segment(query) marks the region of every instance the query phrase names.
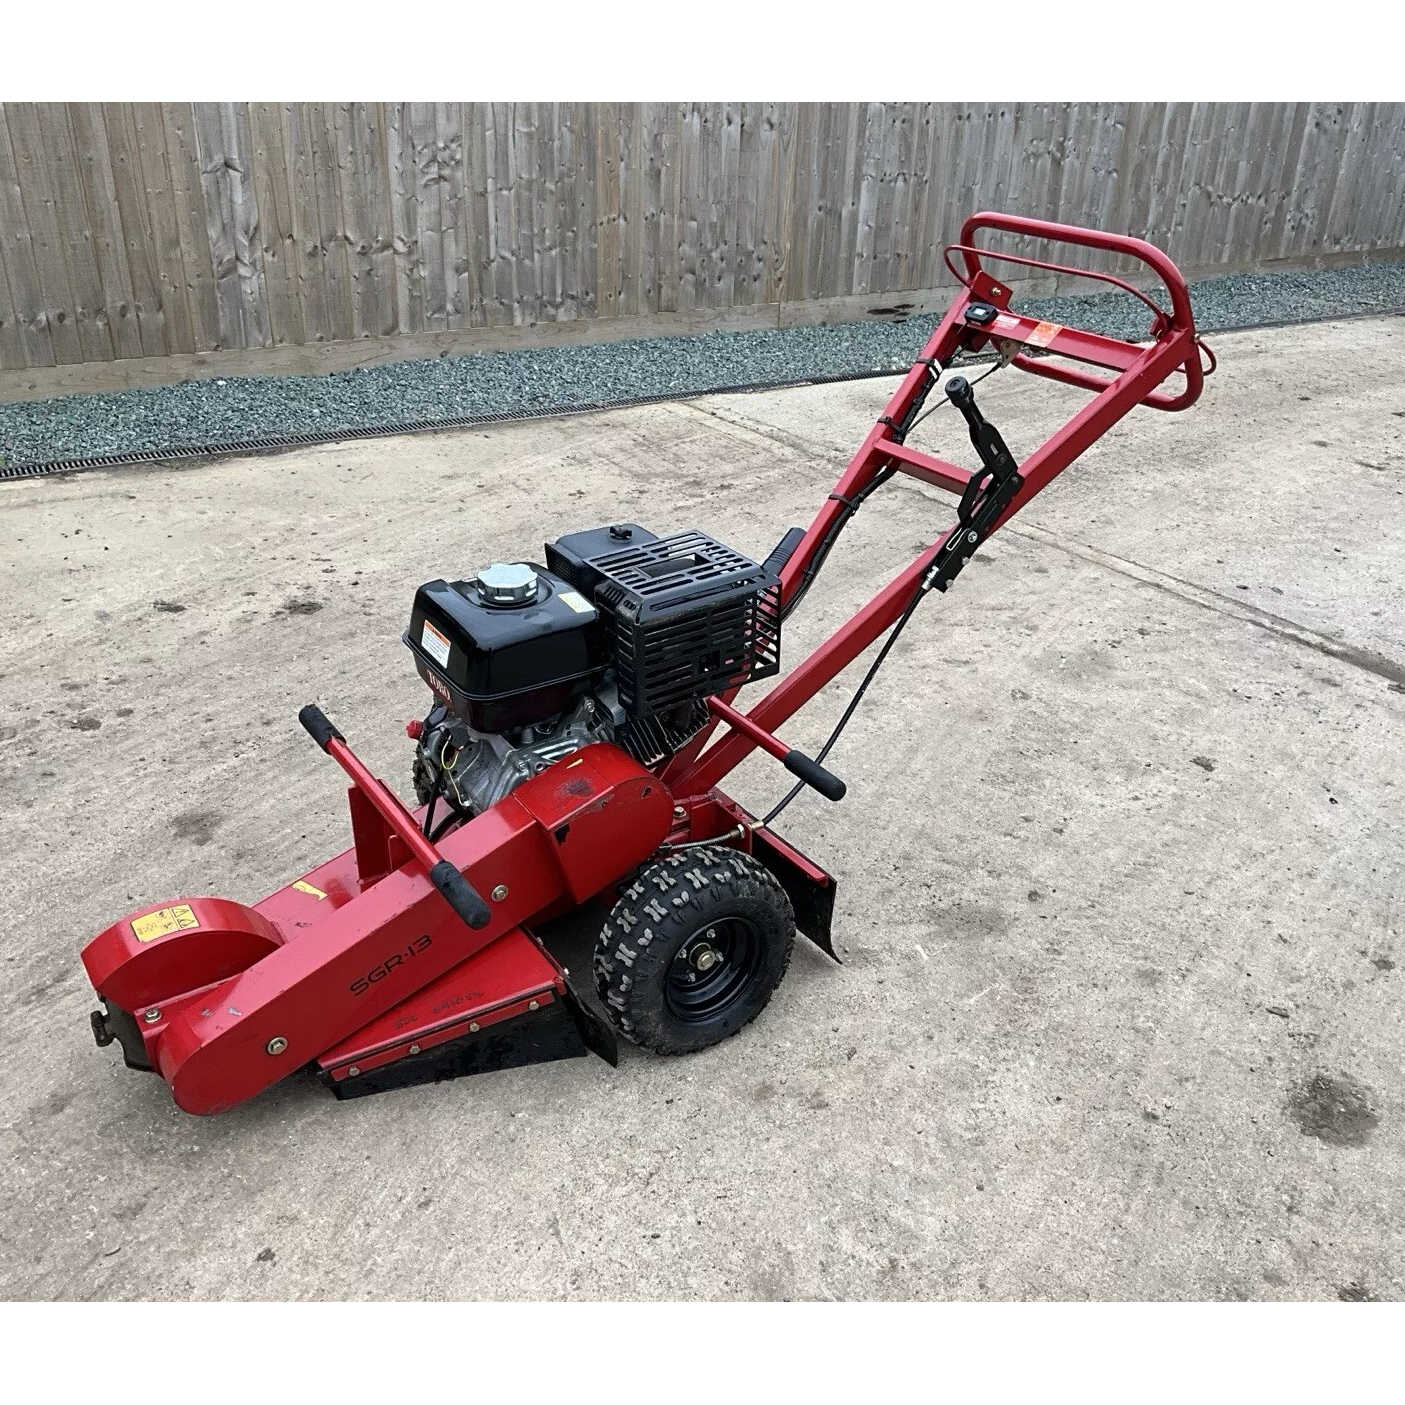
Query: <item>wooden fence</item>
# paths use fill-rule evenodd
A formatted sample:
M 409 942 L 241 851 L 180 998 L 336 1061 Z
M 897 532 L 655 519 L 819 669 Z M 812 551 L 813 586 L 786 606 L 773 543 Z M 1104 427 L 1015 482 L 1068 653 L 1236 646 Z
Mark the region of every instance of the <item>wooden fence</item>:
M 1405 249 L 1405 104 L 49 104 L 0 106 L 0 370 L 15 371 L 254 349 L 372 342 L 402 355 L 433 354 L 444 334 L 570 323 L 581 333 L 855 317 L 945 284 L 940 252 L 968 213 L 984 206 L 1146 235 L 1193 272 L 1394 253 Z

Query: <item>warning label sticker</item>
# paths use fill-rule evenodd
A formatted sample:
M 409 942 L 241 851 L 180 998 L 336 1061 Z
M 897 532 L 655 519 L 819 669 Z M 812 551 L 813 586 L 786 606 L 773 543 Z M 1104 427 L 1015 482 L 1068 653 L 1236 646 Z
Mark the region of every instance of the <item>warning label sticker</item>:
M 1044 321 L 1040 321 L 1025 339 L 1027 344 L 1046 349 L 1063 329 L 1062 325 Z
M 145 943 L 181 930 L 198 928 L 200 924 L 189 904 L 179 904 L 153 912 L 132 920 L 130 924 L 137 941 Z
M 571 590 L 560 592 L 558 598 L 576 613 L 592 613 L 594 607 L 580 594 Z
M 422 648 L 443 667 L 448 667 L 450 648 L 450 640 L 427 619 L 423 623 L 422 638 Z
M 291 886 L 295 889 L 319 899 L 323 899 L 327 896 L 324 891 L 305 881 L 300 879 L 293 882 Z

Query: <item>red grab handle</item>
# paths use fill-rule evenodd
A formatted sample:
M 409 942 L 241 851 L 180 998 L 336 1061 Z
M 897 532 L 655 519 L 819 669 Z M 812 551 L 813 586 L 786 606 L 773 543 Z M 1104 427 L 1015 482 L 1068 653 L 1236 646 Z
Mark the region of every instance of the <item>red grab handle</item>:
M 1157 329 L 1158 342 L 1184 341 L 1188 353 L 1178 368 L 1185 373 L 1187 384 L 1182 392 L 1174 396 L 1158 390 L 1146 394 L 1143 403 L 1165 410 L 1180 410 L 1195 402 L 1203 387 L 1204 374 L 1189 295 L 1183 276 L 1169 256 L 1149 242 L 1135 237 L 989 211 L 971 215 L 962 226 L 960 244 L 969 247 L 976 232 L 984 229 L 1115 253 L 1135 258 L 1156 272 L 1172 303 L 1169 323 Z M 1093 375 L 1061 366 L 1053 378 L 1094 390 L 1103 389 L 1107 382 Z M 978 250 L 968 247 L 960 249 L 970 278 L 981 271 Z M 1054 368 L 1045 368 L 1041 374 L 1052 374 Z M 991 257 L 1002 257 L 991 250 Z
M 481 896 L 455 866 L 443 857 L 431 841 L 422 835 L 409 815 L 391 791 L 369 771 L 346 743 L 344 737 L 315 704 L 307 704 L 298 713 L 300 722 L 321 748 L 337 762 L 393 832 L 400 838 L 446 902 L 468 927 L 477 930 L 490 924 L 492 913 Z

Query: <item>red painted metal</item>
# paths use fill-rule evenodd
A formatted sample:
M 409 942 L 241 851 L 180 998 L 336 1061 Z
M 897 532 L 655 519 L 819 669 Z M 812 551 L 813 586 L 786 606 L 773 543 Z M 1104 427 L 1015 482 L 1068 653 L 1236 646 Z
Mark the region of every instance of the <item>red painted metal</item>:
M 944 533 L 745 715 L 730 705 L 735 692 L 708 701 L 713 720 L 655 775 L 610 744 L 592 745 L 555 764 L 434 845 L 422 836 L 420 822 L 335 734 L 325 747 L 353 779 L 349 795 L 354 845 L 251 907 L 216 897 L 190 897 L 139 910 L 104 930 L 82 952 L 92 984 L 113 1009 L 135 1017 L 145 1055 L 187 1111 L 209 1113 L 236 1106 L 296 1068 L 314 1062 L 338 1081 L 461 1035 L 567 998 L 564 974 L 531 934 L 531 926 L 602 895 L 663 845 L 714 840 L 748 851 L 761 844 L 819 890 L 833 882 L 824 871 L 772 834 L 715 787 L 756 745 L 783 759 L 790 751 L 773 732 L 895 623 L 915 595 L 949 533 Z M 901 471 L 960 496 L 974 473 L 897 441 L 902 426 L 957 352 L 1002 351 L 1012 366 L 1091 390 L 1094 397 L 1018 467 L 1024 484 L 999 521 L 1015 513 L 1135 405 L 1182 409 L 1199 395 L 1205 373 L 1184 282 L 1167 256 L 1140 240 L 1001 215 L 980 214 L 967 221 L 954 252 L 965 261 L 964 285 L 781 572 L 782 601 L 792 603 L 850 500 L 888 472 Z M 985 270 L 973 239 L 982 230 L 1070 243 L 1138 258 L 1161 278 L 1170 299 L 1141 346 L 1011 313 L 1009 288 Z M 489 925 L 473 930 L 451 910 L 426 873 L 442 856 L 489 901 Z M 972 302 L 994 304 L 999 315 L 985 326 L 965 320 Z M 1187 384 L 1175 395 L 1159 388 L 1179 371 Z M 1064 267 L 1020 257 L 1014 261 L 1057 270 Z M 714 741 L 718 718 L 731 730 Z
M 1184 391 L 1173 396 L 1150 389 L 1139 402 L 1170 412 L 1190 407 L 1202 393 L 1204 376 L 1188 291 L 1178 268 L 1164 252 L 1146 241 L 1133 237 L 986 211 L 972 216 L 964 223 L 959 241 L 970 279 L 984 273 L 981 255 L 1112 283 L 1142 300 L 1158 314 L 1150 334 L 1158 350 L 1165 352 L 1173 347 L 1184 353 L 1182 361 L 1170 370 L 1183 370 L 1187 381 Z M 975 235 L 983 229 L 1115 253 L 1138 260 L 1157 274 L 1171 301 L 1170 317 L 1142 292 L 1112 275 L 977 249 L 971 245 Z M 1020 369 L 1099 392 L 1106 384 L 1094 376 L 1019 356 Z
M 759 727 L 750 717 L 737 711 L 716 696 L 707 698 L 708 709 L 717 717 L 727 723 L 729 727 L 747 736 L 758 746 L 774 757 L 783 761 L 789 756 L 792 749 L 775 736 Z
M 411 1053 L 424 1051 L 467 1033 L 471 1024 L 483 1028 L 548 1005 L 565 992 L 562 970 L 521 927 L 515 927 L 484 949 L 477 957 L 454 967 L 317 1057 L 318 1066 L 338 1081 L 376 1068 Z
M 889 459 L 895 461 L 901 471 L 920 480 L 958 495 L 963 493 L 972 475 L 971 471 L 931 455 L 925 454 L 904 444 L 889 442 L 882 451 Z
M 275 951 L 287 938 L 282 926 L 258 911 L 231 900 L 214 897 L 188 897 L 171 902 L 149 905 L 108 926 L 88 943 L 81 956 L 96 991 L 127 1012 L 144 1011 L 175 996 L 233 976 Z M 166 934 L 141 936 L 140 932 L 168 927 Z M 173 914 L 167 921 L 143 922 L 164 913 Z
M 968 472 L 895 443 L 895 426 L 901 425 L 930 378 L 929 367 L 947 366 L 959 351 L 975 352 L 1011 340 L 1082 360 L 1115 372 L 1108 378 L 1018 352 L 1012 361 L 1014 367 L 1096 391 L 1096 396 L 1019 465 L 1025 484 L 999 520 L 1002 524 L 1138 403 L 1170 410 L 1188 407 L 1202 392 L 1203 372 L 1188 293 L 1176 265 L 1156 247 L 1139 239 L 1007 215 L 983 213 L 966 220 L 960 242 L 968 280 L 858 450 L 781 574 L 783 604 L 791 599 L 849 500 L 890 464 L 958 493 L 969 479 Z M 1141 260 L 1163 281 L 1172 307 L 1169 316 L 1160 310 L 1149 344 L 1139 345 L 1009 314 L 1010 289 L 990 277 L 971 241 L 985 229 L 1123 254 Z M 893 625 L 910 601 L 947 537 L 947 531 L 746 714 L 763 731 L 773 732 Z M 735 730 L 703 750 L 712 737 L 711 724 L 669 762 L 661 775 L 678 796 L 705 795 L 755 747 L 754 739 Z M 982 327 L 965 322 L 965 312 L 973 302 L 989 302 L 1001 310 L 997 323 Z M 1185 391 L 1169 396 L 1156 388 L 1179 370 L 1187 377 Z M 1064 266 L 1021 260 L 1057 270 Z
M 347 891 L 355 866 L 345 854 L 330 867 L 343 880 L 338 904 L 306 893 L 305 925 L 295 932 L 268 914 L 216 899 L 177 899 L 191 906 L 198 921 L 207 910 L 219 933 L 264 933 L 270 949 L 232 977 L 216 979 L 196 958 L 193 943 L 207 941 L 204 927 L 176 930 L 144 944 L 165 972 L 145 971 L 138 1002 L 121 1003 L 128 966 L 113 956 L 131 917 L 102 933 L 83 953 L 97 993 L 136 1015 L 151 1064 L 171 1086 L 179 1107 L 204 1114 L 233 1107 L 341 1042 L 417 991 L 522 925 L 586 901 L 655 851 L 672 824 L 672 798 L 658 780 L 613 745 L 597 744 L 550 768 L 445 838 L 439 849 L 480 892 L 493 895 L 490 925 L 474 932 L 454 915 L 416 863 L 407 862 L 353 894 Z M 286 911 L 289 901 L 285 888 L 268 901 Z M 319 890 L 317 869 L 302 882 Z M 189 978 L 198 979 L 198 990 L 181 986 Z
M 327 742 L 327 751 L 353 781 L 350 799 L 353 815 L 353 829 L 357 837 L 358 863 L 364 885 L 377 880 L 382 874 L 400 866 L 405 860 L 390 841 L 393 837 L 428 874 L 444 856 L 421 832 L 417 823 L 395 794 L 367 769 L 342 738 L 334 737 Z M 374 852 L 374 862 L 362 863 L 363 841 L 369 857 Z M 376 826 L 368 810 L 378 817 L 384 829 Z
M 1087 269 L 985 249 L 962 243 L 945 246 L 943 253 L 944 264 L 956 279 L 974 290 L 985 269 L 980 260 L 982 256 L 1068 276 L 1104 282 L 1114 286 L 1141 301 L 1156 315 L 1164 311 L 1144 291 L 1125 281 L 1105 272 Z M 983 282 L 978 295 L 1007 306 L 1010 290 L 998 287 L 991 282 Z M 968 257 L 968 270 L 964 274 L 952 261 L 951 255 L 958 252 Z

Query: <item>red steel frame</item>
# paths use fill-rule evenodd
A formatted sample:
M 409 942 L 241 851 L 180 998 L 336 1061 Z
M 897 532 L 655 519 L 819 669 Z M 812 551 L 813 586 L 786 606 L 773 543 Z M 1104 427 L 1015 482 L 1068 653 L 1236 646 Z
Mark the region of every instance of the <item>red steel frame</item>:
M 781 574 L 782 608 L 790 600 L 849 499 L 869 485 L 887 465 L 960 496 L 972 476 L 972 471 L 895 442 L 895 433 L 936 368 L 948 365 L 959 350 L 976 351 L 1008 341 L 1019 345 L 1011 364 L 1031 373 L 1097 392 L 1095 397 L 1018 467 L 1025 483 L 998 521 L 1003 524 L 1137 404 L 1173 411 L 1189 407 L 1202 391 L 1204 373 L 1188 293 L 1178 268 L 1162 251 L 1141 239 L 996 213 L 978 213 L 965 221 L 957 247 L 965 262 L 964 287 L 863 442 Z M 990 276 L 980 260 L 983 255 L 1114 284 L 1145 300 L 1157 315 L 1150 344 L 1138 345 L 1010 313 L 1010 289 Z M 772 733 L 896 622 L 939 553 L 949 530 L 777 685 L 746 716 L 755 727 Z M 1169 316 L 1127 283 L 1108 275 L 976 248 L 971 241 L 984 229 L 1126 255 L 1139 260 L 1158 275 L 1172 302 Z M 696 797 L 710 792 L 758 744 L 751 734 L 734 730 L 703 752 L 715 722 L 670 761 L 661 776 L 677 797 Z M 995 322 L 983 328 L 965 322 L 966 309 L 977 301 L 1000 309 Z M 1107 377 L 1024 352 L 1030 346 L 1115 373 Z M 1185 374 L 1186 388 L 1174 396 L 1157 389 L 1178 370 Z
M 142 909 L 102 931 L 82 951 L 92 983 L 129 1035 L 123 1047 L 163 1076 L 186 1111 L 215 1112 L 242 1102 L 297 1067 L 314 1061 L 335 1085 L 474 1031 L 564 1002 L 578 1011 L 566 974 L 532 936 L 530 926 L 604 894 L 663 845 L 704 837 L 750 849 L 762 841 L 754 821 L 715 787 L 757 745 L 784 759 L 788 749 L 771 734 L 900 618 L 951 533 L 944 534 L 745 715 L 730 708 L 733 692 L 714 702 L 712 723 L 653 775 L 613 745 L 596 744 L 554 764 L 434 846 L 422 839 L 414 816 L 355 757 L 339 736 L 322 744 L 349 773 L 354 846 L 251 907 L 221 898 L 195 897 Z M 998 214 L 979 214 L 966 221 L 959 246 L 965 285 L 781 572 L 782 602 L 792 602 L 849 500 L 891 467 L 960 495 L 973 472 L 897 442 L 896 429 L 958 352 L 1000 348 L 1019 369 L 1094 391 L 1094 398 L 1018 467 L 1024 484 L 999 518 L 1006 521 L 1136 404 L 1181 410 L 1200 395 L 1204 371 L 1184 281 L 1168 257 L 1142 240 Z M 1157 309 L 1149 343 L 1139 346 L 1010 312 L 1010 290 L 985 270 L 983 256 L 1057 269 L 1061 266 L 978 250 L 971 241 L 982 229 L 1061 242 L 1138 258 L 1160 277 L 1170 298 L 1170 313 Z M 764 835 L 765 847 L 821 890 L 832 880 L 775 834 Z M 460 903 L 428 876 L 443 859 L 473 888 Z M 998 309 L 993 323 L 975 325 L 965 315 L 978 301 Z M 1187 384 L 1175 395 L 1157 389 L 1178 370 Z M 727 723 L 727 735 L 707 746 L 718 718 Z M 1109 275 L 1080 273 L 1126 287 Z

